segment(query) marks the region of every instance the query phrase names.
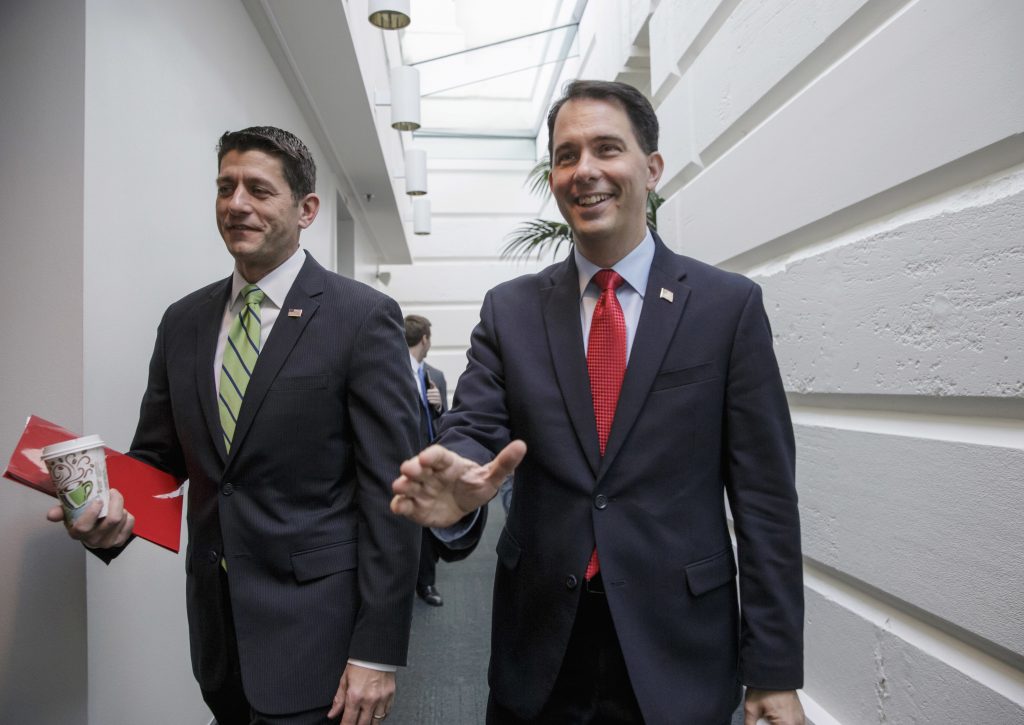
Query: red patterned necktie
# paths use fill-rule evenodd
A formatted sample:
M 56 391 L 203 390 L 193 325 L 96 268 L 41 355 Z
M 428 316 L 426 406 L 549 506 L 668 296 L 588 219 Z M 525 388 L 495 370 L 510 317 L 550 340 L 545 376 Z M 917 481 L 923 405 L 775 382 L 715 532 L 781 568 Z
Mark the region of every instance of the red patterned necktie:
M 588 339 L 587 362 L 601 455 L 604 455 L 626 367 L 626 347 L 627 333 L 624 315 L 615 291 L 625 281 L 616 271 L 603 269 L 594 274 L 594 282 L 602 290 L 594 311 Z M 597 574 L 600 568 L 596 547 L 586 568 L 585 578 L 588 582 Z

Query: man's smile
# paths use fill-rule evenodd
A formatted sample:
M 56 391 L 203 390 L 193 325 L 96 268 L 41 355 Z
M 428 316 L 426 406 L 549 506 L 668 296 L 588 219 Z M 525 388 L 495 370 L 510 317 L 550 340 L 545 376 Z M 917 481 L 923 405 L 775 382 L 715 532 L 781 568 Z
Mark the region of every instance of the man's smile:
M 579 206 L 588 207 L 592 207 L 612 197 L 612 194 L 608 193 L 591 193 L 591 194 L 578 196 L 576 202 Z

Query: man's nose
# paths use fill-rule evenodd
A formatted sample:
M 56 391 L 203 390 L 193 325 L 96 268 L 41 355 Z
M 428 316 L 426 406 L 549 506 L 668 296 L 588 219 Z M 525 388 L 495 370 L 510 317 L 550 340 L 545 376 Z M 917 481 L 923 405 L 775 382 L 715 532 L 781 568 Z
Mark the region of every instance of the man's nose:
M 228 208 L 229 212 L 238 214 L 247 212 L 250 208 L 250 198 L 244 186 L 239 185 L 233 192 L 228 199 Z
M 593 180 L 599 175 L 600 171 L 595 158 L 591 153 L 585 151 L 581 154 L 574 171 L 575 180 L 584 182 Z

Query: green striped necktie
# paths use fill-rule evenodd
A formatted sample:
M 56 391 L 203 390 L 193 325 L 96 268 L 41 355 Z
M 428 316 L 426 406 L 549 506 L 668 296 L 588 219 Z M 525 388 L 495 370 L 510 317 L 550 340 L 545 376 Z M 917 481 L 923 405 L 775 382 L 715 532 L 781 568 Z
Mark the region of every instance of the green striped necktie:
M 266 294 L 254 284 L 250 284 L 242 289 L 244 305 L 230 327 L 224 350 L 221 372 L 219 394 L 219 414 L 224 436 L 225 449 L 230 452 L 231 445 L 241 404 L 260 351 L 261 333 L 260 306 Z

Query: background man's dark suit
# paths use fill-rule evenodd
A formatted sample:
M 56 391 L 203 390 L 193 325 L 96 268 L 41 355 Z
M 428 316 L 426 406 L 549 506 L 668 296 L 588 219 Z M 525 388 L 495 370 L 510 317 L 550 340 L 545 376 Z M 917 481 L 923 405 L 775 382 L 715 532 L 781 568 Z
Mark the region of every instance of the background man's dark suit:
M 442 371 L 424 361 L 422 364 L 428 380 L 438 388 L 441 398 L 441 411 L 439 411 L 430 406 L 430 419 L 432 428 L 436 434 L 442 415 L 448 411 L 447 386 L 445 377 Z M 425 447 L 432 442 L 429 432 L 431 428 L 427 426 L 427 409 L 421 404 L 420 409 L 420 440 L 421 448 Z
M 596 542 L 609 606 L 637 700 L 648 723 L 725 723 L 740 699 L 740 684 L 771 690 L 797 689 L 802 677 L 802 595 L 799 529 L 794 483 L 792 430 L 759 288 L 747 279 L 672 253 L 655 237 L 656 251 L 605 457 L 600 455 L 580 322 L 579 284 L 574 258 L 496 287 L 486 297 L 453 409 L 445 416 L 438 442 L 465 457 L 484 464 L 514 438 L 525 440 L 529 452 L 515 472 L 515 495 L 498 547 L 489 678 L 493 698 L 522 719 L 534 718 L 546 701 L 560 668 L 580 600 L 581 576 Z M 743 617 L 737 611 L 736 571 L 722 493 L 727 493 L 735 523 Z
M 436 410 L 433 406 L 420 405 L 419 430 L 420 434 L 419 449 L 427 447 L 433 442 L 429 431 L 437 431 L 443 414 L 448 410 L 447 387 L 443 372 L 423 361 L 422 365 L 428 381 L 437 387 L 441 398 L 441 411 Z M 421 548 L 417 578 L 417 585 L 421 587 L 433 586 L 435 582 L 437 561 L 442 553 L 448 554 L 446 548 L 437 541 L 429 528 L 424 528 L 422 533 Z M 429 408 L 430 423 L 428 426 L 428 409 Z M 446 560 L 452 561 L 451 556 L 446 556 Z
M 388 514 L 389 486 L 396 463 L 409 455 L 417 444 L 415 401 L 399 308 L 394 301 L 364 285 L 326 271 L 308 255 L 260 355 L 243 402 L 230 454 L 226 454 L 218 414 L 213 368 L 220 327 L 231 284 L 230 278 L 196 291 L 169 307 L 160 325 L 132 455 L 190 481 L 188 496 L 187 604 L 194 673 L 204 691 L 218 688 L 227 674 L 226 627 L 233 616 L 246 695 L 256 711 L 272 713 L 298 712 L 331 702 L 348 658 L 398 665 L 405 664 L 419 533 L 414 525 Z M 223 556 L 232 612 L 225 612 Z

